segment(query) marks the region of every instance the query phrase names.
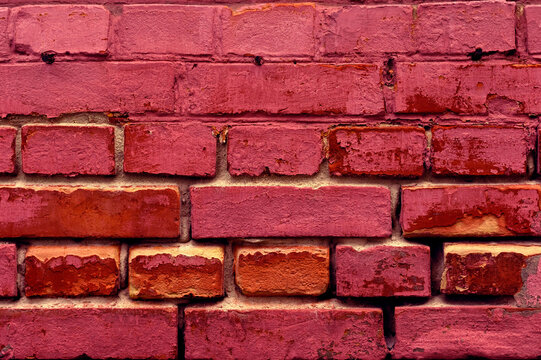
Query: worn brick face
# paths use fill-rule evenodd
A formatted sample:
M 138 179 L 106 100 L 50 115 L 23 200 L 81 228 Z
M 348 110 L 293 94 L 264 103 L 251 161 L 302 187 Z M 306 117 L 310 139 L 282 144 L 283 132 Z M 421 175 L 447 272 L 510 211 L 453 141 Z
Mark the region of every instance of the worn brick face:
M 13 297 L 17 296 L 17 249 L 15 244 L 9 243 L 0 243 L 0 298 L 5 297 Z
M 0 129 L 0 173 L 13 173 L 15 170 L 15 140 L 17 131 L 16 128 L 10 127 L 5 127 L 1 126 Z
M 5 7 L 0 7 L 0 61 L 7 60 L 10 54 L 10 49 L 9 38 L 7 28 L 8 30 L 8 22 L 9 8 Z
M 34 245 L 27 248 L 25 256 L 25 296 L 41 296 L 54 297 L 63 296 L 67 297 L 97 295 L 115 295 L 119 287 L 120 247 L 113 245 L 73 245 L 69 246 L 51 245 Z
M 541 5 L 529 5 L 524 8 L 527 25 L 527 44 L 529 53 L 538 55 L 541 54 L 541 35 L 539 30 L 541 29 Z
M 157 299 L 190 297 L 205 298 L 219 297 L 224 295 L 224 246 L 193 245 L 183 244 L 175 246 L 168 245 L 144 246 L 135 246 L 130 249 L 129 262 L 129 289 L 130 297 L 140 299 Z
M 237 285 L 245 295 L 254 296 L 287 296 L 320 295 L 324 293 L 329 285 L 329 269 L 330 253 L 327 247 L 305 246 L 242 246 L 235 249 L 235 279 Z

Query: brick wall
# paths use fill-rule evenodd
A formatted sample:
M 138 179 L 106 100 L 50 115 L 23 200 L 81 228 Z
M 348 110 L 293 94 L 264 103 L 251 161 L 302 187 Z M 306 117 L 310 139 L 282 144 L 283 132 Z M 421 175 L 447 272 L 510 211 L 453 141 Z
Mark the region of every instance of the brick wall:
M 536 1 L 407 2 L 398 0 L 356 2 L 344 0 L 309 3 L 259 3 L 237 0 L 191 2 L 179 0 L 0 0 L 0 359 L 138 358 L 237 359 L 417 359 L 494 358 L 527 359 L 541 357 L 541 190 L 538 145 L 541 104 L 541 4 Z

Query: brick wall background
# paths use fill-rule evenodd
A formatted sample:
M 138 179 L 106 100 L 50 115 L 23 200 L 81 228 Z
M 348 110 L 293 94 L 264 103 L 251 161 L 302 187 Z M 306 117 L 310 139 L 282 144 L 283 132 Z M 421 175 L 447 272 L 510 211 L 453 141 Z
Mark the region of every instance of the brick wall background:
M 363 2 L 255 3 L 234 0 L 189 2 L 151 0 L 110 2 L 105 0 L 0 0 L 0 358 L 65 359 L 79 357 L 104 358 L 273 359 L 496 358 L 525 359 L 541 357 L 541 192 L 538 147 L 541 102 L 541 5 L 534 1 Z

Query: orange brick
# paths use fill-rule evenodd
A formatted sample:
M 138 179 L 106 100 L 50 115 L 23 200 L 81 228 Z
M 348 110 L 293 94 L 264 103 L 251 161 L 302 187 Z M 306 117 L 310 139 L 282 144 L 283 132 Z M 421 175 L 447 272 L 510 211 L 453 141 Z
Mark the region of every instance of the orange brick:
M 326 291 L 329 284 L 329 249 L 325 247 L 313 246 L 295 246 L 273 247 L 243 246 L 235 249 L 235 277 L 237 285 L 245 295 L 282 296 L 309 295 L 321 295 Z

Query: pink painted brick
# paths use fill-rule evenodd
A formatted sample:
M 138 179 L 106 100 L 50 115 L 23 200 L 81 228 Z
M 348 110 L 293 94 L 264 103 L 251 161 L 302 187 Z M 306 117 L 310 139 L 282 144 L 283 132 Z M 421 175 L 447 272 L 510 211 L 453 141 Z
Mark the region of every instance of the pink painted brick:
M 82 126 L 60 125 L 28 125 L 22 127 L 22 139 L 21 146 L 23 171 L 28 174 L 54 175 L 59 174 L 72 176 L 79 175 L 115 175 L 114 126 Z
M 374 6 L 355 5 L 351 6 L 331 7 L 322 8 L 323 21 L 321 27 L 321 51 L 326 55 L 372 54 L 389 52 L 394 53 L 405 53 L 414 51 L 412 37 L 413 15 L 413 8 L 409 5 L 390 5 Z
M 17 131 L 16 128 L 8 127 L 0 127 L 0 173 L 15 173 L 15 140 Z
M 142 173 L 208 177 L 216 175 L 216 140 L 212 133 L 212 127 L 200 124 L 148 123 L 150 124 L 130 124 L 125 127 L 124 158 L 124 171 L 132 173 Z
M 109 13 L 103 6 L 95 5 L 30 5 L 12 9 L 10 16 L 10 21 L 13 25 L 13 45 L 18 52 L 29 54 L 40 54 L 47 51 L 53 51 L 61 54 L 66 53 L 73 54 L 104 55 L 107 51 L 109 20 Z
M 498 359 L 532 359 L 541 357 L 541 349 L 538 345 L 541 340 L 541 309 L 534 309 L 516 308 L 508 306 L 490 306 L 486 306 L 397 307 L 395 311 L 396 327 L 396 342 L 392 352 L 394 358 L 437 359 L 477 358 Z
M 9 8 L 5 7 L 0 7 L 0 61 L 8 59 L 10 54 L 10 48 L 8 30 L 8 24 Z
M 419 4 L 417 12 L 417 19 L 413 31 L 416 38 L 416 43 L 418 51 L 424 54 L 456 54 L 465 55 L 479 48 L 485 51 L 505 51 L 515 49 L 515 4 L 510 2 L 492 1 L 480 1 L 477 2 L 429 3 Z
M 536 94 L 537 88 L 541 87 L 541 65 L 535 64 L 486 64 L 479 63 L 459 64 L 443 62 L 429 62 L 425 63 L 402 63 L 397 65 L 397 80 L 395 102 L 395 111 L 402 113 L 439 113 L 450 111 L 457 113 L 478 114 L 485 114 L 490 103 L 498 99 L 507 103 L 513 113 L 536 113 L 541 112 L 541 100 Z
M 50 65 L 39 63 L 13 64 L 0 65 L 0 93 L 4 94 L 0 102 L 0 116 L 11 114 L 40 114 L 50 116 L 57 116 L 63 113 L 84 112 L 118 112 L 141 113 L 146 111 L 169 112 L 173 111 L 175 71 L 171 64 L 155 62 L 114 63 L 98 62 L 76 63 L 72 61 Z
M 524 8 L 527 26 L 527 45 L 529 53 L 534 54 L 541 54 L 541 5 L 528 5 Z
M 534 146 L 533 142 L 526 129 L 502 126 L 484 126 L 436 126 L 432 128 L 432 151 L 431 158 L 432 170 L 435 174 L 444 175 L 525 175 L 527 171 L 527 154 Z
M 261 112 L 271 114 L 347 114 L 351 115 L 368 114 L 378 114 L 384 111 L 383 97 L 381 92 L 379 70 L 376 65 L 362 65 L 358 64 L 344 65 L 310 64 L 299 65 L 287 64 L 265 64 L 261 67 L 250 64 L 203 64 L 193 67 L 188 67 L 182 79 L 178 82 L 183 108 L 190 114 L 236 114 Z
M 239 187 L 191 187 L 192 234 L 193 238 L 268 237 L 288 236 L 292 237 L 313 236 L 369 237 L 385 237 L 391 234 L 391 206 L 389 189 L 381 187 L 329 186 L 315 189 L 285 186 L 241 186 Z
M 318 172 L 322 159 L 322 144 L 320 129 L 286 125 L 282 126 L 256 125 L 254 126 L 233 126 L 228 133 L 228 170 L 233 175 L 245 175 L 258 176 L 266 172 L 271 174 L 288 175 L 312 175 Z
M 178 311 L 176 305 L 134 305 L 129 303 L 123 306 L 71 305 L 56 305 L 52 308 L 35 306 L 17 307 L 6 306 L 0 307 L 0 345 L 12 347 L 14 358 L 61 359 L 70 359 L 80 357 L 122 359 L 126 358 L 143 359 L 175 359 L 177 354 L 177 341 Z
M 329 169 L 332 175 L 372 175 L 414 177 L 421 176 L 424 172 L 424 162 L 427 149 L 427 140 L 423 128 L 399 126 L 391 127 L 365 127 L 339 126 L 330 130 L 328 136 L 328 147 Z
M 124 5 L 122 13 L 114 22 L 114 34 L 111 55 L 124 58 L 137 57 L 143 57 L 155 55 L 211 55 L 214 51 L 214 23 L 218 7 L 214 6 L 156 5 Z
M 336 296 L 373 297 L 410 296 L 430 296 L 431 292 L 430 267 L 430 250 L 428 246 L 378 246 L 366 248 L 361 248 L 345 245 L 337 245 L 336 250 Z
M 312 359 L 329 357 L 335 359 L 383 359 L 387 352 L 383 335 L 383 320 L 381 310 L 370 308 L 319 309 L 315 308 L 279 309 L 250 309 L 238 307 L 230 309 L 223 309 L 188 307 L 185 311 L 185 326 L 184 335 L 186 348 L 185 353 L 186 359 L 272 359 Z
M 15 244 L 4 243 L 0 243 L 0 297 L 13 297 L 17 296 L 17 249 Z M 0 343 L 1 345 L 1 338 Z
M 409 237 L 428 236 L 446 237 L 489 236 L 541 236 L 541 204 L 540 200 L 541 186 L 526 184 L 518 185 L 486 185 L 456 186 L 408 186 L 402 188 L 402 201 L 400 221 L 404 235 Z
M 245 6 L 234 10 L 230 8 L 224 9 L 222 13 L 222 41 L 224 54 L 230 54 L 244 56 L 310 56 L 314 54 L 315 44 L 314 28 L 315 16 L 315 3 L 302 3 L 300 4 L 265 4 L 250 6 Z

